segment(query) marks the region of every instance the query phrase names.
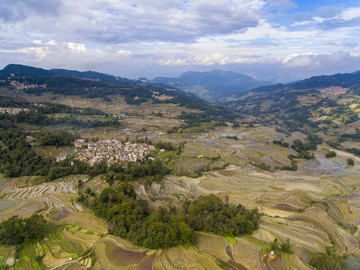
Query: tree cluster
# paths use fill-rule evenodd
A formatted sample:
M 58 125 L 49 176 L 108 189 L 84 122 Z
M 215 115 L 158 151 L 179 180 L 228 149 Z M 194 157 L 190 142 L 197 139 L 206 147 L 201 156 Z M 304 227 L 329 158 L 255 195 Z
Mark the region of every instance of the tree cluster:
M 328 151 L 330 152 L 326 153 L 325 157 L 326 155 L 326 158 L 336 157 L 336 155 L 337 155 L 335 151 Z
M 317 145 L 321 143 L 322 143 L 322 139 L 316 135 L 314 134 L 309 134 L 307 137 L 305 142 L 304 142 L 300 140 L 294 140 L 293 144 L 291 146 L 298 154 L 297 156 L 291 155 L 289 155 L 289 159 L 291 160 L 294 158 L 314 159 L 314 154 L 312 153 L 307 152 L 310 151 L 314 151 L 317 149 Z
M 280 245 L 277 239 L 275 238 L 273 242 L 272 242 L 270 246 L 270 250 L 275 252 L 276 253 L 282 252 L 286 253 L 291 254 L 293 253 L 290 242 L 289 238 L 287 238 L 286 242 L 285 242 Z
M 26 142 L 25 134 L 19 131 L 4 131 L 0 133 L 0 172 L 5 174 L 8 177 L 17 177 L 25 175 L 38 175 L 45 176 L 47 180 L 53 180 L 57 178 L 73 174 L 79 174 L 90 173 L 92 169 L 85 163 L 75 160 L 66 160 L 59 162 L 57 162 L 36 154 L 27 141 Z
M 109 232 L 113 234 L 129 240 L 134 244 L 144 246 L 148 248 L 155 249 L 171 247 L 181 244 L 193 244 L 195 240 L 194 230 L 198 230 L 217 233 L 218 234 L 232 236 L 249 233 L 258 228 L 258 221 L 259 219 L 257 210 L 247 210 L 242 205 L 236 206 L 221 202 L 221 199 L 214 195 L 205 196 L 191 202 L 186 201 L 181 209 L 177 209 L 173 206 L 168 209 L 160 207 L 151 213 L 147 201 L 136 199 L 136 195 L 132 184 L 128 182 L 123 182 L 115 190 L 110 188 L 106 189 L 97 197 L 90 202 L 83 197 L 82 199 L 94 210 L 95 214 L 107 220 L 109 224 Z
M 58 146 L 72 146 L 75 139 L 79 138 L 78 137 L 77 135 L 69 132 L 63 131 L 59 131 L 61 132 L 48 132 L 36 134 L 36 138 L 38 143 L 41 145 L 45 146 L 49 145 Z
M 91 202 L 91 207 L 97 215 L 105 219 L 109 222 L 109 232 L 113 234 L 129 240 L 136 245 L 144 246 L 148 248 L 155 249 L 170 247 L 182 244 L 190 244 L 194 242 L 194 232 L 185 222 L 185 217 L 176 213 L 176 210 L 168 211 L 163 208 L 159 208 L 155 213 L 150 214 L 147 201 L 136 199 L 134 188 L 132 184 L 127 182 L 119 184 L 121 185 L 114 190 L 109 188 L 104 190 L 98 197 Z
M 343 150 L 350 153 L 354 154 L 356 156 L 360 157 L 360 149 L 356 148 L 345 148 L 341 149 Z
M 238 137 L 236 136 L 226 136 L 227 140 L 228 139 L 238 140 Z
M 309 262 L 310 265 L 319 270 L 342 270 L 346 269 L 346 264 L 343 258 L 344 257 L 339 256 L 335 254 L 323 253 L 314 253 L 310 255 Z
M 289 143 L 285 142 L 282 138 L 281 140 L 274 140 L 273 143 L 274 144 L 280 145 L 282 147 L 287 148 L 289 147 Z
M 157 182 L 161 181 L 164 176 L 170 173 L 170 170 L 159 160 L 146 160 L 142 162 L 133 163 L 121 164 L 112 163 L 106 171 L 105 179 L 110 185 L 116 181 L 125 182 L 132 181 L 140 178 L 144 179 L 149 183 L 153 182 Z
M 74 116 L 70 117 L 70 115 L 56 118 L 46 114 L 42 113 L 41 110 L 35 110 L 31 109 L 30 111 L 22 111 L 14 115 L 6 114 L 0 114 L 0 126 L 4 125 L 9 126 L 11 123 L 14 127 L 19 123 L 24 123 L 28 124 L 41 126 L 68 125 L 73 126 L 77 128 L 93 128 L 107 126 L 119 126 L 120 124 L 116 119 L 108 116 L 106 116 L 104 120 L 97 119 L 91 120 L 84 120 L 75 118 Z
M 116 119 L 99 110 L 91 108 L 79 108 L 58 104 L 47 103 L 35 104 L 25 101 L 16 100 L 12 98 L 0 96 L 0 107 L 23 108 L 28 109 L 13 115 L 5 113 L 6 114 L 0 114 L 0 128 L 16 127 L 20 123 L 24 123 L 32 125 L 44 126 L 65 125 L 69 125 L 78 128 L 92 128 L 108 126 L 118 126 L 121 124 Z M 94 118 L 86 120 L 83 119 L 82 115 L 89 115 L 93 116 L 98 115 L 103 117 L 101 118 Z M 55 113 L 60 114 L 67 114 L 64 116 L 54 117 Z
M 360 130 L 357 129 L 355 133 L 353 134 L 342 134 L 341 137 L 342 138 L 350 139 L 355 140 L 360 140 Z
M 352 158 L 348 158 L 347 161 L 348 165 L 350 166 L 354 166 L 355 163 L 353 159 Z
M 167 150 L 170 151 L 177 151 L 179 154 L 182 150 L 183 151 L 185 143 L 184 142 L 178 145 L 174 145 L 169 142 L 162 142 L 160 141 L 154 144 L 155 148 L 160 150 L 161 149 Z
M 41 216 L 37 215 L 30 216 L 32 217 L 22 219 L 17 216 L 13 216 L 7 220 L 0 223 L 0 244 L 5 245 L 17 245 L 22 243 L 31 241 L 43 238 L 48 231 L 48 225 L 45 219 Z
M 218 197 L 212 194 L 208 196 L 203 196 L 198 199 L 190 202 L 188 201 L 184 203 L 186 222 L 195 230 L 211 232 L 223 235 L 234 236 L 250 233 L 258 228 L 259 214 L 257 209 L 249 210 L 245 209 L 242 205 L 235 206 L 224 202 Z

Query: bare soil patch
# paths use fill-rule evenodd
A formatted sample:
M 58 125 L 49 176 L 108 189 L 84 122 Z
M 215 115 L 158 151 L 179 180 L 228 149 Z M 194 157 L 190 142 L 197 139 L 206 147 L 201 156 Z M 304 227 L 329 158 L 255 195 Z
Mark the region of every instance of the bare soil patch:
M 153 254 L 147 257 L 141 261 L 138 265 L 138 269 L 141 270 L 152 270 L 153 268 L 153 263 L 156 258 L 156 254 L 154 252 Z
M 74 211 L 65 206 L 62 207 L 51 212 L 48 216 L 50 218 L 55 221 L 59 221 L 63 219 L 73 212 L 75 212 Z
M 227 177 L 235 176 L 236 174 L 236 172 L 235 171 L 225 170 L 220 170 L 222 171 L 218 171 L 217 173 L 223 176 L 229 176 Z
M 113 265 L 119 266 L 123 266 L 140 263 L 146 256 L 146 252 L 136 252 L 128 250 L 126 250 L 120 247 L 115 245 L 112 241 L 106 241 L 106 246 L 105 251 L 108 258 Z

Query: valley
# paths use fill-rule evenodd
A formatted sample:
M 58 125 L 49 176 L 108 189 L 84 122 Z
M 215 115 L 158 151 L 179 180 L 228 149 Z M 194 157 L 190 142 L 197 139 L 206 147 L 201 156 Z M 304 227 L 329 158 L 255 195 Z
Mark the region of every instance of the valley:
M 175 99 L 154 101 L 152 95 L 147 95 L 144 102 L 135 105 L 120 94 L 109 94 L 108 98 L 44 92 L 39 95 L 29 94 L 21 89 L 13 89 L 3 86 L 0 92 L 4 108 L 23 108 L 15 114 L 3 114 L 1 145 L 3 151 L 12 137 L 6 131 L 15 130 L 22 136 L 32 136 L 26 154 L 33 148 L 42 159 L 43 168 L 31 171 L 29 167 L 23 167 L 10 158 L 13 164 L 3 162 L 0 180 L 0 222 L 16 215 L 24 219 L 36 214 L 43 216 L 53 226 L 44 238 L 17 246 L 0 246 L 0 264 L 11 269 L 315 269 L 309 263 L 317 253 L 340 256 L 350 270 L 360 261 L 359 249 L 360 199 L 359 178 L 360 158 L 355 149 L 360 150 L 357 134 L 359 120 L 350 118 L 357 112 L 358 97 L 351 91 L 334 95 L 333 90 L 324 93 L 296 95 L 297 106 L 308 106 L 310 123 L 295 117 L 297 128 L 285 124 L 293 114 L 280 115 L 275 111 L 278 100 L 266 98 L 268 103 L 254 93 L 247 103 L 257 101 L 258 105 L 248 107 L 241 101 L 229 105 L 232 110 L 236 104 L 239 111 L 230 112 L 209 104 L 199 102 L 192 106 L 184 106 Z M 184 204 L 214 194 L 226 204 L 257 210 L 259 214 L 259 226 L 250 233 L 235 235 L 195 230 L 196 243 L 184 243 L 171 247 L 153 249 L 136 245 L 128 240 L 109 233 L 109 223 L 98 216 L 92 202 L 102 197 L 102 192 L 108 188 L 116 191 L 124 182 L 133 185 L 136 199 L 146 201 L 152 214 L 161 208 L 182 210 Z M 134 155 L 141 150 L 143 162 L 121 167 L 102 165 L 115 156 L 113 147 L 104 154 L 104 163 L 97 160 L 85 165 L 75 158 L 96 143 L 92 140 L 102 143 L 107 140 L 121 146 Z M 275 238 L 282 245 L 289 241 L 292 252 L 286 252 L 280 248 L 273 255 Z M 62 152 L 71 153 L 70 159 L 47 162 L 48 158 L 55 160 Z M 39 119 L 51 119 L 44 121 L 33 120 L 35 102 L 37 108 L 47 107 L 49 111 L 37 110 Z M 57 140 L 49 144 L 42 143 L 47 132 Z M 334 103 L 330 110 L 323 102 L 324 95 Z M 85 143 L 66 142 L 73 135 Z M 315 128 L 311 126 L 316 120 L 330 120 L 331 124 L 319 122 Z M 149 164 L 156 164 L 156 171 L 150 173 Z M 160 163 L 150 163 L 149 156 Z M 345 110 L 335 112 L 344 104 Z M 60 131 L 70 132 L 61 135 Z M 317 107 L 311 107 L 317 101 Z

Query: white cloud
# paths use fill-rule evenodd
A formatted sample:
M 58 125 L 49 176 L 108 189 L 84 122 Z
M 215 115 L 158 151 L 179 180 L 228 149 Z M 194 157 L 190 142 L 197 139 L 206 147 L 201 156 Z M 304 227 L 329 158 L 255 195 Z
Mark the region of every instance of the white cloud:
M 295 69 L 302 70 L 300 69 L 316 70 L 324 68 L 331 66 L 343 67 L 344 66 L 350 65 L 359 60 L 359 57 L 342 51 L 336 52 L 328 54 L 314 55 L 316 54 L 302 55 L 298 55 L 290 56 L 284 59 L 283 63 L 286 68 Z
M 83 42 L 112 43 L 123 43 L 137 41 L 178 41 L 193 42 L 196 38 L 206 35 L 226 34 L 242 30 L 256 25 L 259 19 L 260 10 L 264 3 L 257 0 L 236 0 L 232 1 L 222 0 L 200 0 L 186 1 L 160 0 L 154 1 L 140 0 L 132 2 L 123 1 L 101 0 L 86 1 L 82 0 L 77 1 L 67 0 L 50 0 L 57 4 L 55 13 L 50 13 L 46 16 L 40 16 L 36 13 L 30 12 L 32 9 L 19 0 L 13 2 L 12 6 L 14 10 L 20 9 L 21 13 L 28 14 L 20 20 L 4 20 L 4 27 L 17 29 L 18 33 L 22 32 L 31 35 L 45 36 L 60 40 L 71 42 L 79 41 Z M 10 0 L 6 0 L 9 10 L 11 6 Z M 31 0 L 37 3 L 41 0 Z
M 61 5 L 61 0 L 45 0 L 47 1 L 39 0 L 2 0 L 0 7 L 0 22 L 2 21 L 5 23 L 12 23 L 25 20 L 29 17 L 34 16 L 53 16 L 58 14 L 58 11 Z
M 283 62 L 288 68 L 308 68 L 314 66 L 314 58 L 313 60 L 314 55 L 297 55 L 293 56 L 289 56 L 284 59 Z
M 345 10 L 341 13 L 339 17 L 342 19 L 347 20 L 353 20 L 351 19 L 359 18 L 360 16 L 360 7 L 356 7 L 358 8 L 349 8 Z
M 160 70 L 174 69 L 178 70 L 183 67 L 241 67 L 258 65 L 253 71 L 259 70 L 260 64 L 266 66 L 268 73 L 272 72 L 272 67 L 289 70 L 276 73 L 279 78 L 291 73 L 300 78 L 311 71 L 329 70 L 329 65 L 340 68 L 352 66 L 354 70 L 360 67 L 355 61 L 360 53 L 360 22 L 360 7 L 347 8 L 332 6 L 323 8 L 310 13 L 298 15 L 298 19 L 290 25 L 285 22 L 284 18 L 277 20 L 276 15 L 280 13 L 290 18 L 286 9 L 296 9 L 295 1 L 288 0 L 198 0 L 187 1 L 179 0 L 134 0 L 130 1 L 120 0 L 50 0 L 42 6 L 43 0 L 3 0 L 4 5 L 0 6 L 0 65 L 5 65 L 11 62 L 40 65 L 46 68 L 59 67 L 77 69 L 97 69 L 111 66 L 126 71 L 126 67 L 132 70 L 140 70 L 142 66 L 167 66 Z

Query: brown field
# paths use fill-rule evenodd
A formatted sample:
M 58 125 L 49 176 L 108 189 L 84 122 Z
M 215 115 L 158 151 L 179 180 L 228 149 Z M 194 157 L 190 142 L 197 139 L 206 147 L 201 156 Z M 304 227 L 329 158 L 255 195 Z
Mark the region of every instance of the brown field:
M 197 239 L 197 243 L 196 245 L 197 249 L 203 253 L 211 255 L 224 261 L 226 261 L 231 258 L 227 255 L 226 251 L 226 247 L 229 243 L 222 237 L 214 235 L 199 233 L 196 234 Z
M 167 269 L 171 270 L 184 269 L 198 269 L 203 270 L 212 269 L 216 270 L 217 269 L 221 269 L 215 262 L 215 260 L 207 255 L 204 255 L 196 251 L 192 248 L 184 248 L 180 246 L 180 247 L 171 248 L 157 252 L 158 255 L 154 262 L 153 267 L 154 270 Z
M 260 269 L 261 265 L 260 260 L 260 256 L 261 248 L 250 242 L 243 239 L 238 238 L 237 237 L 236 242 L 233 246 L 233 251 L 234 259 L 248 269 Z
M 109 241 L 105 241 L 106 249 L 105 247 L 105 252 L 107 257 L 111 262 L 113 264 L 116 266 L 123 266 L 140 263 L 146 256 L 146 252 L 135 252 L 123 249 L 123 248 L 116 246 L 113 242 Z
M 146 249 L 134 246 L 129 242 L 120 238 L 111 236 L 106 236 L 99 242 L 97 244 L 94 251 L 95 256 L 99 269 L 129 269 L 134 267 L 140 263 L 144 269 L 148 268 L 154 259 L 155 253 L 146 251 Z

